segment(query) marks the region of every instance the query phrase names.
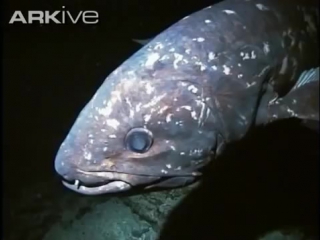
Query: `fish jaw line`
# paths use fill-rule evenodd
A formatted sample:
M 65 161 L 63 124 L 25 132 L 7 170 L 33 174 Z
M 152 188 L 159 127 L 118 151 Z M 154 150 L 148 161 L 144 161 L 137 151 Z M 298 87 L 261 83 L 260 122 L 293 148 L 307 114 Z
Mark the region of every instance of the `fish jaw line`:
M 75 192 L 86 195 L 95 195 L 110 194 L 124 192 L 138 188 L 142 186 L 143 189 L 148 189 L 152 188 L 160 183 L 165 181 L 169 179 L 173 179 L 181 177 L 198 177 L 202 174 L 194 172 L 193 174 L 169 175 L 164 176 L 162 175 L 157 176 L 147 175 L 131 174 L 115 172 L 111 171 L 85 171 L 77 169 L 77 172 L 82 174 L 73 183 L 62 180 L 62 184 L 67 188 Z M 86 179 L 88 176 L 97 177 L 102 179 L 102 182 L 95 184 L 98 186 L 89 186 L 80 180 L 78 179 Z M 164 187 L 162 189 L 179 187 L 178 185 L 174 187 Z M 86 176 L 85 178 L 82 176 Z
M 97 187 L 89 187 L 82 185 L 80 185 L 78 180 L 76 180 L 74 184 L 69 183 L 65 181 L 62 181 L 63 185 L 69 189 L 81 194 L 88 195 L 99 195 L 106 194 L 117 193 L 130 190 L 132 187 L 131 185 L 125 182 L 121 181 L 112 181 L 110 182 Z
M 78 174 L 78 178 L 72 182 L 62 180 L 62 184 L 69 189 L 81 194 L 88 195 L 98 195 L 116 193 L 127 191 L 131 189 L 140 185 L 146 185 L 151 184 L 155 181 L 159 180 L 162 177 L 156 176 L 142 175 L 122 173 L 114 171 L 86 171 L 77 169 Z M 97 184 L 93 183 L 87 184 L 86 181 L 90 183 L 90 176 L 94 179 L 101 179 L 101 181 L 97 181 Z

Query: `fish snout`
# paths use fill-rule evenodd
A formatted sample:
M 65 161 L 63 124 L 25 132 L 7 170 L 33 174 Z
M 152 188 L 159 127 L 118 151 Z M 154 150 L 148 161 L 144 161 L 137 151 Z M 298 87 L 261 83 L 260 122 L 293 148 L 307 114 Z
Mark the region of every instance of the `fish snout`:
M 62 178 L 67 181 L 74 181 L 76 179 L 75 172 L 70 165 L 56 158 L 54 166 L 56 173 Z
M 61 146 L 55 158 L 54 164 L 54 168 L 57 174 L 63 179 L 70 182 L 75 181 L 77 178 L 76 174 L 76 170 L 72 164 L 69 158 L 66 154 L 65 148 L 62 146 Z

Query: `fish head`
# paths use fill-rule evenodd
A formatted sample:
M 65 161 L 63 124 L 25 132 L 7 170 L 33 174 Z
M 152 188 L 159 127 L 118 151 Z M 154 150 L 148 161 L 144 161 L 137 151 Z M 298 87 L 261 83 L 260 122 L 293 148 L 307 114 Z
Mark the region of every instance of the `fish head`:
M 121 192 L 136 188 L 148 189 L 153 188 L 168 188 L 179 187 L 194 182 L 201 174 L 199 170 L 209 162 L 218 143 L 218 138 L 215 126 L 216 123 L 212 109 L 208 107 L 203 98 L 203 89 L 184 78 L 185 74 L 169 74 L 165 71 L 161 73 L 132 71 L 130 69 L 120 68 L 111 74 L 105 81 L 79 115 L 66 138 L 58 151 L 55 161 L 55 169 L 62 178 L 65 186 L 79 193 L 90 195 Z

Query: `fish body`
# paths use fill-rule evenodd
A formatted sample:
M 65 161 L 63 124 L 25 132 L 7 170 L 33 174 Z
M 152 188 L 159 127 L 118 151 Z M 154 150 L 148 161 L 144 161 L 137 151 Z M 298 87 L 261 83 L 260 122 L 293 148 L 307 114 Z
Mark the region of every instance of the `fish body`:
M 201 176 L 201 169 L 220 154 L 228 143 L 243 138 L 253 125 L 266 124 L 277 119 L 296 117 L 306 120 L 319 120 L 319 99 L 318 18 L 318 6 L 311 1 L 247 0 L 227 0 L 196 12 L 180 20 L 154 38 L 111 73 L 79 115 L 59 150 L 55 160 L 55 169 L 63 179 L 63 183 L 66 187 L 83 194 L 93 195 L 126 191 L 133 188 L 178 187 L 194 182 Z

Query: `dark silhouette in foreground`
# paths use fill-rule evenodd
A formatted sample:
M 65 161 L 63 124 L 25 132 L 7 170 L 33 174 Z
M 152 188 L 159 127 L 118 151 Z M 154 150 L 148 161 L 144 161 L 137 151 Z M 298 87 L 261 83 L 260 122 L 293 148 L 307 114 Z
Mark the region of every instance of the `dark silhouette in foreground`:
M 244 140 L 229 146 L 221 158 L 217 159 L 207 170 L 203 182 L 174 209 L 168 219 L 159 238 L 160 240 L 193 239 L 199 240 L 246 239 L 255 239 L 262 234 L 269 231 L 291 227 L 298 227 L 313 235 L 318 235 L 318 186 L 319 168 L 318 164 L 319 150 L 319 137 L 318 133 L 302 126 L 298 120 L 287 120 L 261 128 L 254 129 Z

